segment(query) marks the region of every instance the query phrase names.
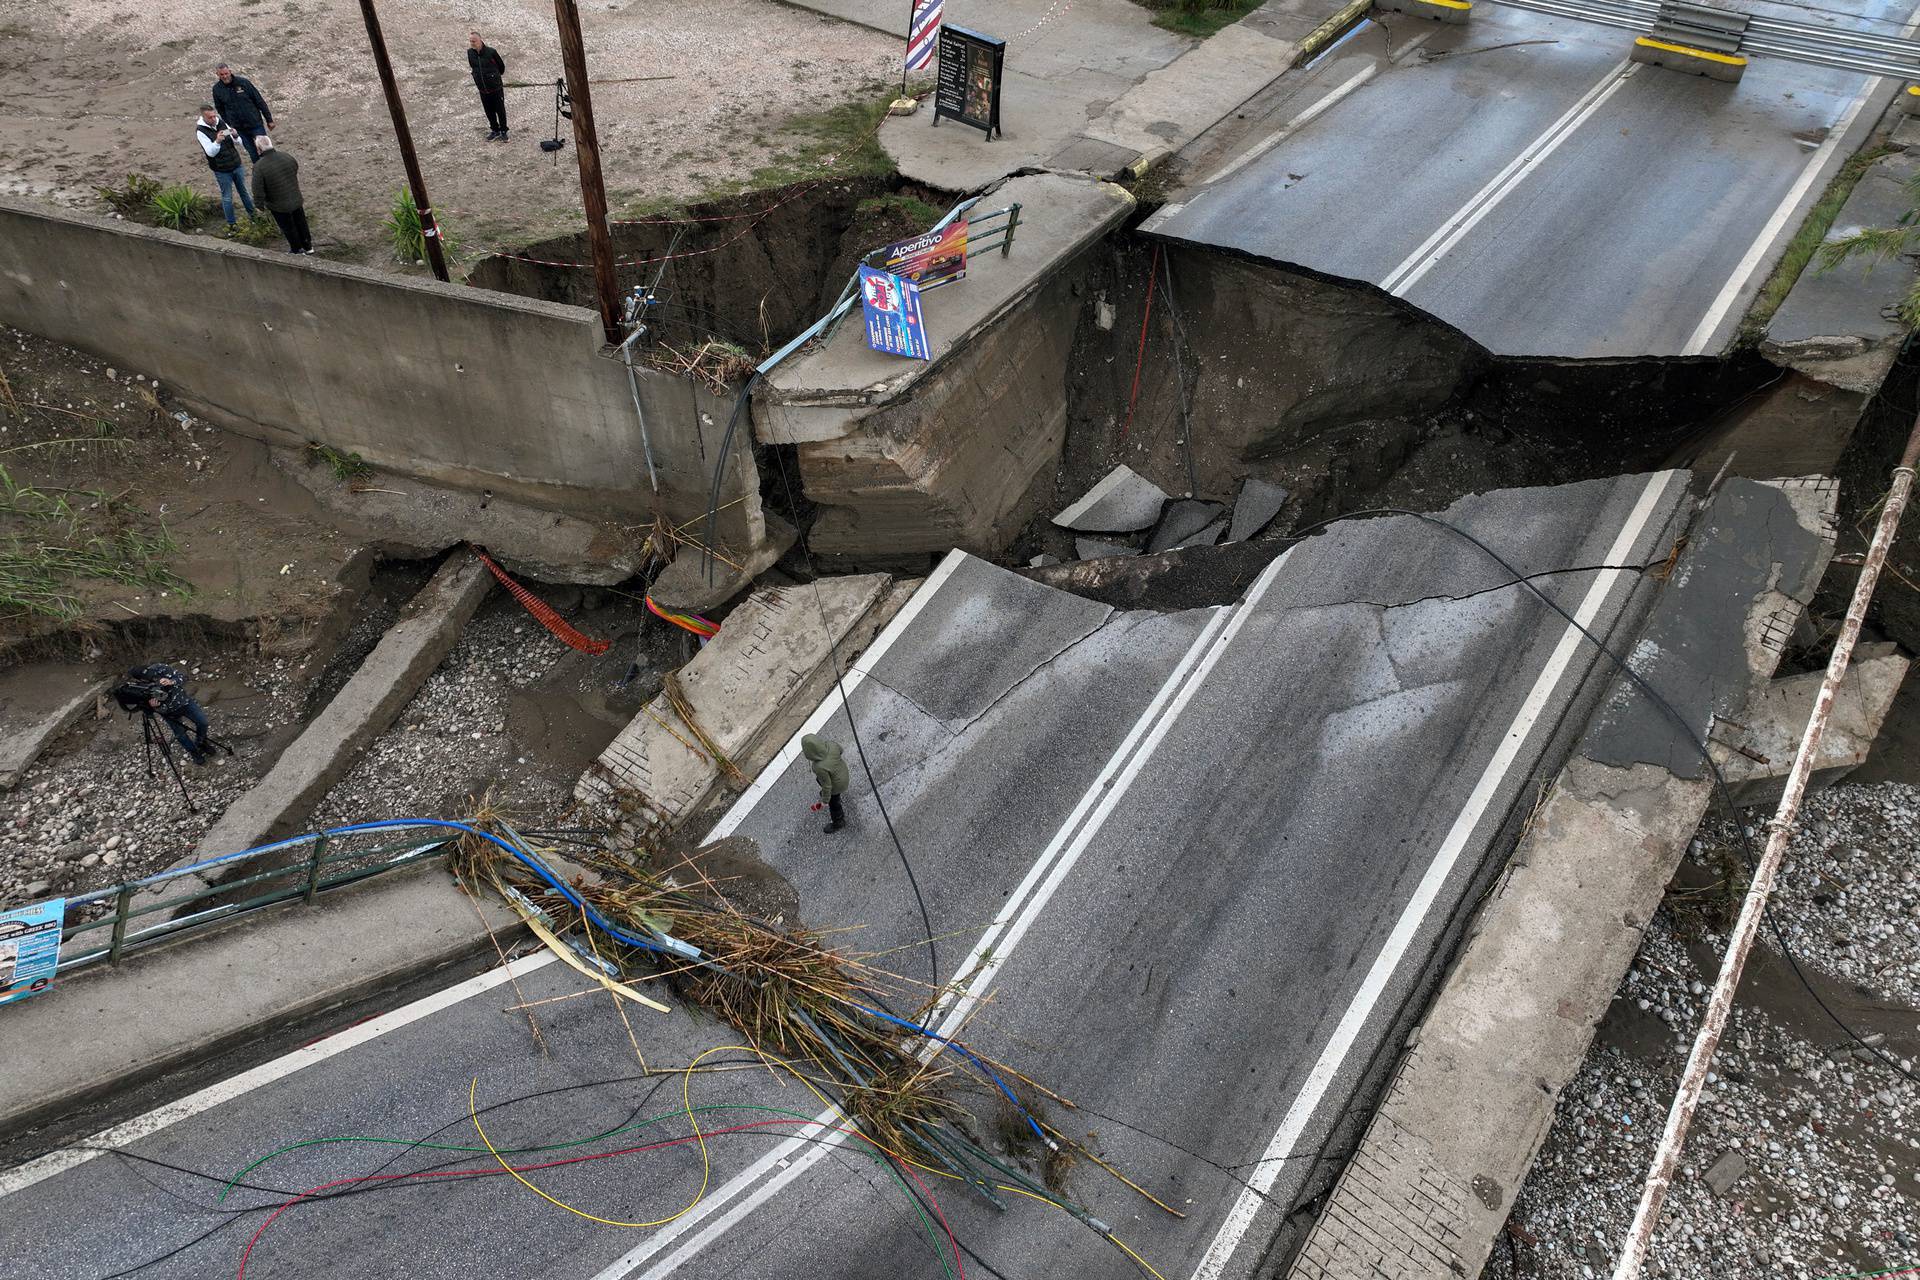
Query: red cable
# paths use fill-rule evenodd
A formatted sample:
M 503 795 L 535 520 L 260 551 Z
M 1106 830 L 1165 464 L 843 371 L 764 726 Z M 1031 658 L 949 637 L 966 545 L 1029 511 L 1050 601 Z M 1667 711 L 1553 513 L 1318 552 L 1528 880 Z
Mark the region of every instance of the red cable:
M 1149 326 L 1162 246 L 1156 241 L 1149 280 L 1149 286 L 1139 341 L 1135 369 L 1127 414 L 1119 433 L 1119 440 L 1125 442 L 1133 418 L 1139 390 Z
M 250 1255 L 261 1236 L 285 1211 L 300 1202 L 327 1190 L 369 1182 L 435 1178 L 498 1176 L 507 1171 L 498 1165 L 476 1169 L 421 1171 L 403 1174 L 371 1174 L 325 1183 L 291 1197 L 272 1212 L 250 1238 L 239 1260 L 235 1280 L 244 1280 Z M 517 1172 L 524 1173 L 672 1147 L 723 1135 L 780 1125 L 808 1125 L 816 1122 L 804 1119 L 779 1119 L 753 1122 L 742 1125 L 703 1131 L 699 1134 L 629 1148 L 529 1165 L 514 1167 Z M 959 1244 L 936 1198 L 912 1166 L 898 1161 L 928 1202 L 947 1236 L 960 1280 L 966 1280 Z M 843 1127 L 820 1126 L 825 1130 L 861 1139 L 883 1155 L 888 1154 L 859 1131 Z
M 519 603 L 561 641 L 577 651 L 596 656 L 604 653 L 612 646 L 610 641 L 587 637 L 569 624 L 550 606 L 515 581 L 483 551 L 475 547 L 474 552 L 514 598 Z

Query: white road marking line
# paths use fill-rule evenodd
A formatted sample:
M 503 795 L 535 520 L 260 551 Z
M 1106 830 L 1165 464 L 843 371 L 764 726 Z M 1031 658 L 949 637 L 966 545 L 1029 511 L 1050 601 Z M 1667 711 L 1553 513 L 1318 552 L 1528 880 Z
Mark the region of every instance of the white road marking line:
M 1273 1185 L 1398 967 L 1467 843 L 1520 754 L 1560 680 L 1584 640 L 1580 630 L 1569 624 L 1432 860 L 1429 867 L 1311 1071 L 1193 1275 L 1193 1280 L 1219 1280 Z M 1652 476 L 1602 563 L 1625 562 L 1676 475 L 1663 471 Z M 1627 570 L 1615 569 L 1599 573 L 1574 615 L 1581 626 L 1590 628 L 1614 585 Z
M 1243 603 L 1214 612 L 1073 809 L 1038 856 L 999 914 L 957 969 L 956 974 L 968 977 L 963 991 L 943 998 L 956 1000 L 936 1030 L 949 1038 L 958 1030 L 1054 892 L 1165 733 L 1165 722 L 1179 714 L 1292 553 L 1291 548 L 1273 561 L 1251 585 Z M 716 1211 L 726 1210 L 645 1272 L 640 1280 L 663 1280 L 828 1155 L 843 1138 L 835 1133 L 816 1141 L 835 1113 L 823 1111 L 809 1128 L 774 1148 L 708 1195 L 694 1211 L 661 1229 L 598 1274 L 594 1280 L 627 1280 L 635 1270 Z M 1088 811 L 1097 809 L 1092 827 L 1073 839 Z M 780 1171 L 762 1185 L 752 1186 L 778 1165 Z M 930 1058 L 939 1045 L 929 1040 L 922 1053 Z M 737 1205 L 725 1206 L 746 1192 Z
M 731 834 L 776 783 L 799 754 L 802 737 L 816 732 L 842 708 L 841 689 L 849 696 L 945 584 L 967 556 L 957 549 L 950 551 L 874 641 L 845 672 L 836 686 L 705 837 L 708 844 Z
M 1702 355 L 1729 310 L 1738 302 L 1768 253 L 1775 240 L 1816 178 L 1821 168 L 1839 145 L 1883 77 L 1869 76 L 1859 93 L 1808 160 L 1802 172 L 1744 255 L 1682 349 L 1682 355 Z M 1911 36 L 1920 22 L 1920 9 L 1901 31 L 1902 38 Z
M 0 1198 L 20 1191 L 243 1095 L 434 1014 L 552 962 L 557 957 L 544 951 L 493 969 L 165 1105 L 81 1141 L 85 1144 L 62 1148 L 0 1174 Z
M 1229 163 L 1202 184 L 1211 185 L 1219 182 L 1235 173 L 1247 164 L 1263 155 L 1295 132 L 1309 123 L 1377 74 L 1379 63 L 1370 63 L 1294 117 L 1267 138 Z
M 1590 89 L 1423 242 L 1409 257 L 1379 282 L 1379 287 L 1396 296 L 1404 295 L 1588 119 L 1599 110 L 1637 70 L 1637 64 L 1622 61 Z
M 936 1030 L 940 1035 L 953 1037 L 985 993 L 995 975 L 1129 789 L 1151 755 L 1218 662 L 1292 554 L 1292 546 L 1261 572 L 1239 605 L 1216 614 L 1138 720 L 1020 886 L 1015 897 L 1025 895 L 1042 873 L 1046 877 L 1015 919 L 997 919 L 956 972 L 963 975 L 980 966 Z M 1061 854 L 1056 852 L 1071 833 L 1072 839 Z M 1205 652 L 1196 666 L 1191 663 L 1204 646 Z M 1003 920 L 1007 921 L 1004 940 L 999 939 Z M 1080 823 L 1090 804 L 1094 811 Z

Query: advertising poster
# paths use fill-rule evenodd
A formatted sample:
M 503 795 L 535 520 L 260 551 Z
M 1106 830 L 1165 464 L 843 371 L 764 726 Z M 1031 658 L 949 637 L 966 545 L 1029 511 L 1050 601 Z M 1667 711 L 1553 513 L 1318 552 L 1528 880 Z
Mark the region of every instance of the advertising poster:
M 942 118 L 953 119 L 985 131 L 989 140 L 1001 131 L 1000 112 L 1002 80 L 1006 46 L 1004 40 L 949 25 L 940 27 L 934 121 L 936 127 Z
M 968 239 L 968 222 L 963 217 L 941 229 L 886 246 L 883 252 L 883 269 L 914 282 L 923 290 L 963 278 L 965 274 Z
M 0 1005 L 42 993 L 51 988 L 58 962 L 64 913 L 64 898 L 0 912 Z
M 858 271 L 869 347 L 875 350 L 921 360 L 930 360 L 930 345 L 922 320 L 918 285 L 893 273 L 862 266 Z

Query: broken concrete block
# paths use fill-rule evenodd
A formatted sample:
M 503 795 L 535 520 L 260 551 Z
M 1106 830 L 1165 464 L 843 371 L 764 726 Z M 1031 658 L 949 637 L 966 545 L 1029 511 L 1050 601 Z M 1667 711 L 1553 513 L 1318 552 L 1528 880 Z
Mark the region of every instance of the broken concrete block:
M 1138 548 L 1129 545 L 1096 538 L 1075 538 L 1076 556 L 1081 560 L 1088 560 L 1119 556 L 1136 556 L 1140 554 Z
M 1150 528 L 1160 516 L 1168 497 L 1160 488 L 1125 465 L 1116 467 L 1079 500 L 1053 518 L 1053 523 L 1061 527 L 1085 532 L 1108 533 L 1131 532 Z
M 1147 544 L 1146 551 L 1151 554 L 1186 545 L 1209 526 L 1224 516 L 1226 507 L 1219 503 L 1190 498 L 1175 501 L 1167 507 Z
M 1747 1172 L 1748 1166 L 1744 1158 L 1738 1151 L 1726 1150 L 1705 1171 L 1703 1179 L 1716 1196 L 1725 1197 L 1733 1187 Z
M 1189 538 L 1185 539 L 1169 550 L 1203 546 L 1210 547 L 1218 544 L 1228 527 L 1228 519 L 1223 515 Z
M 1243 482 L 1233 508 L 1231 524 L 1225 540 L 1229 542 L 1240 542 L 1258 534 L 1270 524 L 1289 498 L 1289 490 L 1282 486 L 1249 476 Z
M 1728 753 L 1722 771 L 1733 802 L 1739 807 L 1772 806 L 1778 802 L 1825 672 L 1814 671 L 1776 680 L 1750 704 L 1738 750 Z M 1814 789 L 1830 786 L 1864 763 L 1905 677 L 1909 662 L 1891 642 L 1861 645 L 1836 692 L 1827 728 L 1820 743 L 1810 784 Z
M 887 575 L 827 576 L 798 587 L 758 589 L 728 616 L 718 634 L 678 674 L 680 691 L 700 729 L 746 777 L 759 770 L 834 684 L 837 667 L 859 653 L 903 602 Z M 630 721 L 579 779 L 574 792 L 580 800 L 618 803 L 622 795 L 644 801 L 640 809 L 670 829 L 694 813 L 728 777 L 719 763 L 687 746 L 697 736 L 663 692 Z
M 1029 567 L 1038 568 L 1054 565 L 1061 563 L 1060 559 L 1050 554 L 1043 553 L 1030 558 Z

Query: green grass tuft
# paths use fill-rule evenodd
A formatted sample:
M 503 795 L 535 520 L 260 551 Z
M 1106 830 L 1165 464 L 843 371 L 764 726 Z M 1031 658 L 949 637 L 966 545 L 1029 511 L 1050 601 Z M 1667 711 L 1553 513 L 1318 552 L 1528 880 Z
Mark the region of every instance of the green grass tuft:
M 156 534 L 132 527 L 119 504 L 102 492 L 39 488 L 17 483 L 5 468 L 0 468 L 0 620 L 34 616 L 64 621 L 78 617 L 81 610 L 71 585 L 83 579 L 112 581 L 152 590 L 191 594 L 191 587 L 164 563 L 179 548 L 163 525 Z
M 329 466 L 337 480 L 344 482 L 371 473 L 374 468 L 357 452 L 343 452 L 325 444 L 315 441 L 308 444 L 306 454 L 310 463 Z
M 1152 21 L 1155 26 L 1180 34 L 1204 39 L 1233 24 L 1260 6 L 1263 0 L 1135 0 L 1144 7 L 1158 12 Z
M 218 208 L 216 201 L 185 184 L 175 184 L 164 188 L 153 194 L 149 203 L 150 212 L 156 225 L 178 231 L 189 231 L 201 224 Z
M 384 223 L 389 233 L 396 258 L 405 263 L 416 264 L 426 261 L 426 248 L 424 231 L 417 206 L 410 190 L 403 188 L 396 192 L 389 214 Z M 458 244 L 450 234 L 444 220 L 436 220 L 443 256 L 450 260 L 457 254 Z
M 1741 325 L 1736 347 L 1754 347 L 1763 337 L 1769 323 L 1806 267 L 1811 263 L 1855 186 L 1876 161 L 1895 150 L 1884 145 L 1866 148 L 1845 162 L 1816 202 L 1760 290 Z

